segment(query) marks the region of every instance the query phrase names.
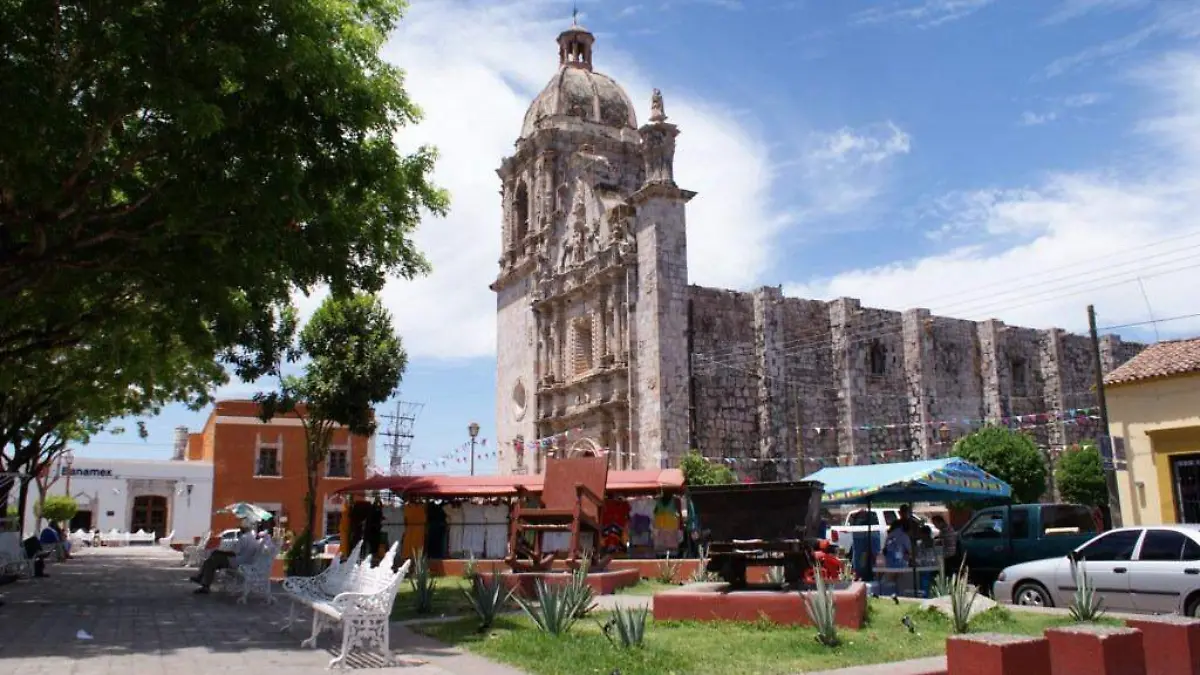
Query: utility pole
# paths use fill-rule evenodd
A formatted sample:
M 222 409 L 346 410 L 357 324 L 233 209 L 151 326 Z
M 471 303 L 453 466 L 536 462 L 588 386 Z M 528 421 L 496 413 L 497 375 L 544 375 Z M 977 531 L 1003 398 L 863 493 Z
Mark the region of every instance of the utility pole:
M 1119 493 L 1116 475 L 1116 458 L 1115 445 L 1110 435 L 1109 423 L 1104 384 L 1104 378 L 1095 310 L 1093 305 L 1088 305 L 1087 310 L 1095 373 L 1095 382 L 1103 435 L 1101 439 L 1102 458 L 1105 441 L 1107 444 L 1109 456 L 1104 467 L 1108 498 L 1108 504 L 1112 526 L 1121 527 L 1122 523 Z

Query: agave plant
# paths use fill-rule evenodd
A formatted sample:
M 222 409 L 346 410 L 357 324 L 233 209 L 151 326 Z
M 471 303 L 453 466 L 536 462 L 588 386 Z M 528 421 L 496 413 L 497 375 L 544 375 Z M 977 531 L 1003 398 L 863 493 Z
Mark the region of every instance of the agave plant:
M 950 578 L 945 575 L 944 569 L 940 569 L 931 581 L 929 589 L 929 596 L 932 598 L 939 598 L 944 597 L 950 594 Z
M 494 622 L 496 615 L 506 606 L 512 595 L 511 590 L 506 588 L 498 573 L 493 571 L 490 580 L 480 576 L 472 577 L 470 589 L 463 589 L 464 594 L 481 621 L 480 632 L 484 632 L 490 629 Z
M 1084 564 L 1081 560 L 1077 565 L 1075 572 L 1076 588 L 1071 602 L 1068 607 L 1071 616 L 1077 622 L 1091 622 L 1100 619 L 1105 613 L 1101 599 L 1097 595 L 1095 589 L 1086 573 Z
M 774 566 L 767 569 L 765 576 L 767 583 L 774 586 L 782 586 L 786 584 L 786 576 L 784 568 L 780 566 Z
M 469 581 L 473 581 L 476 577 L 478 573 L 478 563 L 472 551 L 464 564 L 463 571 L 463 578 Z
M 968 582 L 969 572 L 964 559 L 960 565 L 959 571 L 949 579 L 947 593 L 950 598 L 952 625 L 955 633 L 966 633 L 969 629 L 972 608 L 978 595 L 978 590 Z
M 673 560 L 668 552 L 666 559 L 658 563 L 656 578 L 658 582 L 665 584 L 671 584 L 676 583 L 682 564 L 677 560 Z
M 586 557 L 578 568 L 572 572 L 571 581 L 565 588 L 570 597 L 571 602 L 577 607 L 577 618 L 583 618 L 596 607 L 594 590 L 587 584 L 587 578 L 590 568 L 590 561 Z
M 556 636 L 567 633 L 579 619 L 579 596 L 570 591 L 570 586 L 548 586 L 543 580 L 538 580 L 535 585 L 536 602 L 531 602 L 519 596 L 513 596 L 520 607 L 541 631 Z
M 816 640 L 821 644 L 830 647 L 840 645 L 835 618 L 836 612 L 833 592 L 826 585 L 823 575 L 818 573 L 815 577 L 816 590 L 803 593 L 803 597 L 807 613 L 817 630 Z
M 417 549 L 414 554 L 412 568 L 409 579 L 414 592 L 414 599 L 415 609 L 418 614 L 432 614 L 434 595 L 437 583 L 430 570 L 428 559 L 423 549 Z
M 627 649 L 644 646 L 645 630 L 650 606 L 643 606 L 639 608 L 633 608 L 618 606 L 608 621 L 601 625 L 604 634 L 614 646 Z M 613 637 L 614 632 L 617 637 Z
M 698 583 L 710 582 L 718 579 L 717 575 L 707 570 L 709 559 L 707 546 L 701 546 L 699 550 L 699 557 L 696 567 L 691 576 L 691 581 Z

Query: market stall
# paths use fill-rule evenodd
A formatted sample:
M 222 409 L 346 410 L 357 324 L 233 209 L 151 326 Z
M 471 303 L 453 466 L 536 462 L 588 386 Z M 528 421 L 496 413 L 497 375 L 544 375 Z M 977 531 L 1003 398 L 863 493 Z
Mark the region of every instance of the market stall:
M 804 479 L 823 482 L 824 486 L 823 504 L 865 504 L 869 510 L 872 504 L 912 504 L 916 502 L 1003 502 L 1011 499 L 1011 488 L 1008 484 L 967 461 L 954 457 L 934 460 L 825 468 Z M 883 567 L 876 567 L 874 540 L 868 520 L 866 543 L 866 580 L 873 580 L 875 571 L 884 574 L 912 571 L 914 592 L 918 586 L 916 579 L 921 572 L 941 571 L 941 561 L 936 554 L 927 559 L 911 554 L 908 566 L 899 567 L 890 563 Z
M 506 555 L 511 503 L 518 498 L 518 487 L 536 498 L 544 488 L 544 476 L 540 474 L 510 476 L 451 476 L 441 475 L 377 476 L 344 487 L 339 492 L 345 494 L 391 494 L 397 503 L 382 506 L 383 528 L 388 541 L 401 541 L 401 555 L 410 556 L 418 548 L 423 548 L 431 558 L 447 560 L 498 560 Z M 679 498 L 684 486 L 683 473 L 677 469 L 609 472 L 605 490 L 603 546 L 620 558 L 649 558 L 668 553 L 675 557 L 683 540 Z M 568 542 L 551 541 L 549 551 L 561 544 L 564 549 Z

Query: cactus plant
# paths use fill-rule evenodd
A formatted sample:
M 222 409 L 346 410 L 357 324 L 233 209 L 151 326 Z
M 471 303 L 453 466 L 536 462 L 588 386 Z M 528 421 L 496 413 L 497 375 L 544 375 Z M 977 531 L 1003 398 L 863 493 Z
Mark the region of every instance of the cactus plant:
M 765 575 L 767 583 L 774 586 L 784 586 L 786 583 L 786 576 L 784 568 L 780 566 L 775 566 L 768 568 Z
M 519 596 L 514 596 L 517 603 L 540 631 L 557 636 L 567 633 L 579 619 L 579 610 L 580 596 L 570 590 L 570 586 L 549 586 L 542 580 L 538 580 L 535 585 L 536 602 L 531 602 Z
M 418 549 L 414 552 L 412 569 L 410 575 L 410 583 L 413 589 L 415 609 L 418 614 L 427 614 L 432 613 L 434 595 L 437 583 L 431 572 L 428 559 L 423 549 Z
M 955 633 L 967 633 L 972 616 L 971 612 L 979 591 L 968 582 L 969 572 L 964 559 L 957 573 L 949 579 L 947 593 L 950 597 L 952 625 Z
M 1091 622 L 1100 619 L 1105 613 L 1101 599 L 1097 595 L 1095 589 L 1086 573 L 1085 564 L 1081 560 L 1076 567 L 1075 574 L 1076 588 L 1071 602 L 1068 607 L 1071 617 L 1078 622 Z
M 596 607 L 594 590 L 587 584 L 587 578 L 590 568 L 590 562 L 585 558 L 576 570 L 572 571 L 571 582 L 565 587 L 570 596 L 569 601 L 576 606 L 577 618 L 583 618 Z
M 671 584 L 676 583 L 682 564 L 677 560 L 673 560 L 668 552 L 666 559 L 658 562 L 656 579 L 661 583 L 666 584 Z
M 618 606 L 608 621 L 601 626 L 605 635 L 614 646 L 627 649 L 637 647 L 642 647 L 644 644 L 646 624 L 649 613 L 649 606 L 644 606 L 637 608 Z M 617 637 L 615 641 L 613 637 L 614 632 Z
M 511 590 L 507 589 L 497 572 L 492 572 L 490 580 L 480 576 L 471 577 L 471 588 L 462 590 L 480 620 L 479 632 L 484 632 L 490 629 L 494 622 L 496 616 L 507 604 L 511 597 Z
M 830 647 L 836 646 L 841 643 L 837 633 L 836 616 L 836 610 L 833 591 L 827 587 L 822 574 L 815 574 L 815 590 L 802 593 L 808 616 L 812 621 L 817 630 L 816 640 L 821 644 Z

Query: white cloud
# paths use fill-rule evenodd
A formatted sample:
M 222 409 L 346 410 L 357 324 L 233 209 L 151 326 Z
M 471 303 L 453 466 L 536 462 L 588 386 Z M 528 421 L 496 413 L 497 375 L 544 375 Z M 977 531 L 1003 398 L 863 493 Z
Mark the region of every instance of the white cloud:
M 995 0 L 918 0 L 914 1 L 909 0 L 880 7 L 875 7 L 855 14 L 852 18 L 852 23 L 863 24 L 873 24 L 897 22 L 914 24 L 922 28 L 934 27 L 964 18 L 992 4 Z
M 1175 54 L 1135 73 L 1155 104 L 1138 127 L 1148 145 L 1121 165 L 1101 171 L 1052 174 L 1039 184 L 1017 189 L 987 189 L 945 196 L 930 215 L 937 223 L 933 230 L 943 249 L 934 255 L 871 269 L 851 270 L 829 278 L 787 285 L 789 295 L 821 298 L 858 297 L 867 305 L 896 309 L 923 306 L 944 315 L 975 319 L 998 317 L 1011 324 L 1039 327 L 1057 326 L 1077 330 L 1086 327 L 1084 305 L 1094 303 L 1104 325 L 1144 321 L 1152 311 L 1156 318 L 1193 314 L 1199 309 L 1193 294 L 1179 291 L 1200 286 L 1200 159 L 1200 54 Z M 1200 321 L 1163 324 L 1163 332 L 1194 332 L 1200 329 Z
M 1098 61 L 1111 63 L 1141 47 L 1149 41 L 1166 37 L 1191 38 L 1200 37 L 1200 9 L 1192 3 L 1161 3 L 1153 6 L 1154 10 L 1152 17 L 1142 26 L 1122 36 L 1088 47 L 1073 54 L 1055 59 L 1043 69 L 1041 77 L 1046 78 L 1058 77 L 1072 71 L 1084 68 Z
M 1056 112 L 1052 111 L 1044 113 L 1037 113 L 1030 111 L 1024 111 L 1021 116 L 1020 124 L 1023 126 L 1036 126 L 1046 124 L 1055 120 L 1058 116 Z
M 1042 23 L 1048 25 L 1060 23 L 1095 13 L 1104 13 L 1143 7 L 1148 4 L 1149 0 L 1062 0 L 1056 10 L 1049 15 Z

